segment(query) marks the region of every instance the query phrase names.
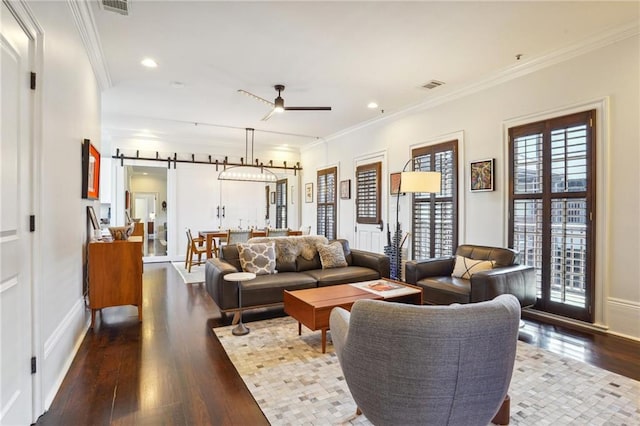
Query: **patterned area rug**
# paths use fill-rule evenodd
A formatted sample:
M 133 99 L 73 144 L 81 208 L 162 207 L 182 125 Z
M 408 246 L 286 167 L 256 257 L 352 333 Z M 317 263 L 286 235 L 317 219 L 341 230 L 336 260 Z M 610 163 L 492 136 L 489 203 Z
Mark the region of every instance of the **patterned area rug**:
M 363 415 L 355 416 L 356 406 L 350 394 L 332 346 L 328 341 L 327 354 L 321 354 L 321 333 L 303 328 L 302 336 L 297 336 L 297 322 L 289 317 L 284 317 L 246 324 L 252 330 L 246 336 L 232 336 L 232 326 L 213 329 L 234 365 L 267 418 L 274 425 L 340 425 L 344 424 L 370 425 Z M 518 342 L 516 363 L 509 393 L 511 398 L 511 425 L 640 425 L 640 382 L 570 359 L 565 358 L 522 342 Z
M 205 281 L 205 265 L 196 265 L 191 267 L 191 272 L 188 272 L 185 267 L 183 262 L 172 262 L 172 264 L 178 272 L 182 278 L 185 284 L 201 283 Z

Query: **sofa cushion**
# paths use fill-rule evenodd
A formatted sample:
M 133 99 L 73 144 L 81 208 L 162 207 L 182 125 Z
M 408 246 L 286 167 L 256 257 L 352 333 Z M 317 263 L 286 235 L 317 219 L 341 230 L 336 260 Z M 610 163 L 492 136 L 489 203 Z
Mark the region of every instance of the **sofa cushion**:
M 454 277 L 466 279 L 470 279 L 475 273 L 479 272 L 493 269 L 495 262 L 490 260 L 475 260 L 471 259 L 461 256 L 456 255 L 456 257 L 454 269 L 451 275 Z
M 316 281 L 311 277 L 302 273 L 290 272 L 257 276 L 256 279 L 242 282 L 242 302 L 243 306 L 256 306 L 265 305 L 283 302 L 283 290 L 295 290 L 312 288 L 316 288 Z M 237 307 L 237 298 L 235 304 Z
M 253 243 L 251 244 L 243 243 L 237 245 L 241 265 L 244 272 L 251 272 L 259 275 L 272 274 L 276 272 L 275 249 L 274 243 Z
M 302 272 L 316 280 L 318 287 L 328 286 L 332 285 L 373 280 L 380 278 L 379 273 L 373 269 L 357 266 L 347 266 L 342 268 L 322 269 L 309 270 Z
M 227 262 L 233 266 L 240 271 L 242 270 L 241 261 L 240 263 L 238 248 L 236 244 L 229 245 L 224 245 L 220 247 L 220 258 Z
M 318 270 L 322 269 L 322 266 L 319 254 L 316 254 L 310 261 L 300 256 L 296 259 L 296 271 L 301 272 L 311 270 Z
M 323 269 L 339 268 L 348 266 L 345 258 L 342 244 L 337 241 L 330 244 L 324 245 L 319 245 L 317 247 Z
M 344 239 L 338 239 L 333 241 L 339 241 L 342 244 L 344 255 L 346 261 L 349 266 L 353 265 L 353 262 L 352 255 L 348 240 Z

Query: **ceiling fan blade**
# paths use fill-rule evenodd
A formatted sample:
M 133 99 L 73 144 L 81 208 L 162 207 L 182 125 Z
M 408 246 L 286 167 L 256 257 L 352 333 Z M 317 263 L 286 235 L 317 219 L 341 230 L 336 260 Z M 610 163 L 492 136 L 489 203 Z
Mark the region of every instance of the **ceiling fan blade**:
M 260 101 L 272 107 L 272 108 L 275 107 L 274 103 L 258 96 L 250 92 L 246 91 L 242 89 L 238 89 L 237 92 L 241 93 L 259 101 Z
M 270 112 L 261 119 L 261 121 L 267 121 L 272 115 L 276 113 L 276 111 L 274 107 Z
M 328 111 L 332 110 L 332 107 L 286 107 L 283 109 L 288 110 L 289 110 L 296 111 L 294 110 L 301 111 Z

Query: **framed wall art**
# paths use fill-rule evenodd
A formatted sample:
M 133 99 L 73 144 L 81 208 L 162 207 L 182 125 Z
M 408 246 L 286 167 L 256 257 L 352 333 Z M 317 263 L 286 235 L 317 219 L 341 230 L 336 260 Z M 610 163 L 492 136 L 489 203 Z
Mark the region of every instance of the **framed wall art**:
M 93 230 L 100 230 L 100 225 L 95 212 L 94 208 L 91 206 L 87 206 L 87 213 L 92 226 Z
M 389 186 L 391 195 L 404 195 L 399 193 L 400 189 L 401 181 L 401 174 L 402 173 L 399 172 L 395 173 L 391 173 L 390 176 Z
M 305 202 L 308 203 L 312 203 L 313 201 L 313 183 L 310 182 L 305 184 Z
M 352 180 L 348 179 L 340 182 L 340 198 L 343 199 L 350 199 L 351 197 L 351 181 Z
M 84 139 L 82 146 L 82 198 L 87 199 L 95 200 L 99 198 L 100 170 L 100 154 L 96 148 L 91 144 L 89 139 Z
M 494 180 L 495 158 L 470 162 L 470 192 L 493 191 L 494 189 Z

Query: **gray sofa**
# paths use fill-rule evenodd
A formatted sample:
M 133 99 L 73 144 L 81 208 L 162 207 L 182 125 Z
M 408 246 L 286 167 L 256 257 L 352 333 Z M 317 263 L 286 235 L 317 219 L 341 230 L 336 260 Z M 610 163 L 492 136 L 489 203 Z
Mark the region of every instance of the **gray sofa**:
M 276 269 L 279 273 L 268 275 L 258 275 L 254 280 L 242 282 L 242 310 L 258 307 L 280 305 L 283 301 L 283 291 L 303 289 L 372 280 L 390 276 L 390 266 L 389 259 L 386 255 L 351 249 L 347 240 L 338 240 L 342 245 L 348 266 L 323 270 L 317 250 L 311 260 L 299 255 L 292 261 L 287 261 L 276 245 Z M 223 313 L 238 312 L 238 291 L 236 283 L 223 280 L 226 274 L 242 271 L 237 245 L 221 246 L 221 257 L 207 260 L 205 267 L 205 283 L 207 291 Z M 255 238 L 248 242 L 260 242 L 287 239 L 294 242 L 306 238 L 310 241 L 327 241 L 324 237 L 292 236 L 293 237 Z M 236 314 L 234 322 L 239 318 Z

